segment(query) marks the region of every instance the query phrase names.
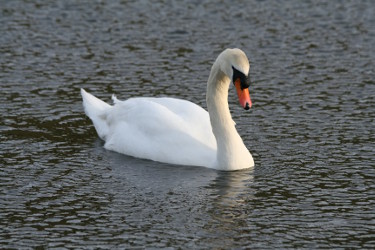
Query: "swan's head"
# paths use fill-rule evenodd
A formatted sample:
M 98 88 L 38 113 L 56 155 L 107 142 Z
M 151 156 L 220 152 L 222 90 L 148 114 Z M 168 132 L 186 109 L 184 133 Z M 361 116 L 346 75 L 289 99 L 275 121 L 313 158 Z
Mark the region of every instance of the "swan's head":
M 250 82 L 250 78 L 249 74 L 250 66 L 249 61 L 245 53 L 242 50 L 234 48 L 236 49 L 226 49 L 220 54 L 218 58 L 218 62 L 220 62 L 220 67 L 221 71 L 230 78 L 236 88 L 239 100 L 242 107 L 247 110 L 252 106 L 252 104 L 249 93 Z

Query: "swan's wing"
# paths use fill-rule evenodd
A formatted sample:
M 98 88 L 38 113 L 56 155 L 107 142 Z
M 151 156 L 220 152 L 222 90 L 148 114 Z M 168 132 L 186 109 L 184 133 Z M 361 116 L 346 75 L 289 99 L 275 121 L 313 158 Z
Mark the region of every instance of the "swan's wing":
M 190 102 L 182 100 L 170 98 L 134 98 L 123 102 L 117 101 L 113 109 L 107 118 L 110 134 L 106 142 L 105 147 L 118 152 L 138 157 L 145 158 L 170 163 L 190 165 L 206 165 L 202 163 L 214 160 L 216 151 L 216 141 L 213 135 L 208 114 L 204 109 Z
M 216 147 L 216 140 L 212 132 L 212 129 L 208 112 L 201 107 L 193 103 L 186 100 L 181 99 L 169 98 L 149 98 L 148 100 L 156 103 L 163 106 L 180 120 L 185 125 L 184 129 L 187 129 L 188 133 L 195 138 L 205 144 L 211 147 Z

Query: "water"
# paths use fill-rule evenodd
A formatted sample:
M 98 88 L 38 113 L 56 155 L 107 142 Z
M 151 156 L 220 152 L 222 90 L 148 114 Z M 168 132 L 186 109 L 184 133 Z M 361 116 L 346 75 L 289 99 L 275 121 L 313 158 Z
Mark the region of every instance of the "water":
M 0 133 L 0 244 L 2 248 L 140 248 L 271 248 L 375 248 L 375 165 L 374 161 L 375 51 L 375 4 L 371 1 L 290 1 L 286 2 L 250 1 L 194 1 L 162 1 L 151 4 L 145 1 L 3 1 L 0 7 L 0 110 L 1 114 Z M 83 113 L 79 89 L 83 87 L 108 102 L 113 92 L 122 100 L 134 96 L 169 96 L 187 99 L 205 107 L 205 85 L 211 65 L 219 53 L 227 47 L 240 47 L 250 58 L 253 84 L 250 90 L 254 106 L 248 113 L 238 106 L 233 88 L 229 95 L 231 109 L 239 131 L 255 160 L 255 169 L 228 173 L 203 168 L 176 166 L 132 158 L 105 150 L 90 121 Z

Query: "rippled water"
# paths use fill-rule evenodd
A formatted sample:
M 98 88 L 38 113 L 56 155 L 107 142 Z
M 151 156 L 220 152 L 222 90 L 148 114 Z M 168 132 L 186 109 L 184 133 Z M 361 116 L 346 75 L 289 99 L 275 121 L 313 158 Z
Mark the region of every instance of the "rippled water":
M 375 92 L 375 4 L 371 1 L 219 1 L 163 1 L 151 3 L 144 1 L 3 1 L 0 6 L 0 110 L 1 114 L 0 133 L 0 248 L 44 247 L 93 248 L 171 247 L 176 248 L 337 248 L 375 248 L 375 165 L 374 160 L 375 124 L 374 120 Z M 122 100 L 133 96 L 169 96 L 187 99 L 205 107 L 205 85 L 212 62 L 221 51 L 228 47 L 239 47 L 247 53 L 251 62 L 253 108 L 247 113 L 238 106 L 233 90 L 229 95 L 232 112 L 238 129 L 255 160 L 255 169 L 228 173 L 203 168 L 176 166 L 142 160 L 106 151 L 82 109 L 79 91 L 81 87 L 108 101 L 113 92 Z

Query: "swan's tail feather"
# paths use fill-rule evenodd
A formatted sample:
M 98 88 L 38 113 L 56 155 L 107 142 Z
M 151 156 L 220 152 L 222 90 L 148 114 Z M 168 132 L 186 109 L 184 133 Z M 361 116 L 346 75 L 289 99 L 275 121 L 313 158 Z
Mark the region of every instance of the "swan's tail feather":
M 106 103 L 87 92 L 83 89 L 81 87 L 81 93 L 83 100 L 83 105 L 86 115 L 92 120 L 96 130 L 100 138 L 104 140 L 108 134 L 109 128 L 108 130 L 108 125 L 106 120 L 108 111 L 112 106 Z

